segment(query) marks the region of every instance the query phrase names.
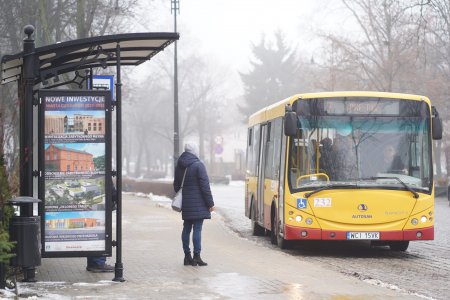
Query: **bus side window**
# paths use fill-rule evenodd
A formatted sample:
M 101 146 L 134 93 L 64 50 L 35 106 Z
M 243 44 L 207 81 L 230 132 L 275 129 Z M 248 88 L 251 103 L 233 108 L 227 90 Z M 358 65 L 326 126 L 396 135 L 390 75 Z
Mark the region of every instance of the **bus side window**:
M 253 144 L 251 148 L 252 150 L 252 158 L 253 156 L 251 168 L 252 172 L 252 175 L 257 176 L 257 175 L 259 171 L 259 153 L 261 141 L 260 130 L 260 125 L 255 125 L 253 128 L 253 136 L 252 140 Z
M 301 169 L 302 165 L 303 165 L 301 160 L 302 158 L 301 154 L 302 150 L 300 145 L 301 141 L 299 138 L 295 138 L 291 137 L 291 145 L 290 154 L 289 154 L 291 159 L 290 170 L 291 182 L 297 182 L 297 180 L 301 175 Z M 297 186 L 294 187 L 297 188 Z
M 296 182 L 297 175 L 298 168 L 297 170 L 298 163 L 296 160 L 297 155 L 296 154 L 297 148 L 296 150 L 294 138 L 291 137 L 289 155 L 290 160 L 289 164 L 290 166 L 289 170 L 290 182 L 294 183 L 295 182 Z M 296 186 L 293 187 L 296 188 Z
M 281 150 L 281 141 L 283 133 L 282 128 L 282 119 L 278 118 L 268 123 L 267 132 L 266 156 L 265 167 L 265 178 L 275 180 L 279 179 L 280 158 Z
M 273 129 L 272 122 L 268 122 L 266 134 L 267 134 L 266 141 L 266 148 L 265 146 L 266 153 L 264 165 L 265 170 L 264 172 L 265 178 L 271 179 L 272 177 L 272 171 L 273 151 L 274 146 L 273 135 Z
M 246 165 L 247 175 L 250 176 L 256 176 L 257 172 L 258 155 L 259 145 L 259 129 L 258 125 L 248 129 L 247 155 L 247 160 Z
M 248 138 L 247 147 L 246 152 L 247 150 L 246 157 L 246 169 L 247 175 L 252 175 L 251 173 L 253 157 L 252 146 L 253 129 L 249 127 L 248 132 Z
M 417 178 L 421 178 L 420 173 L 420 155 L 417 154 L 420 153 L 419 144 L 418 142 L 414 141 L 415 142 L 411 142 L 410 147 L 410 175 Z

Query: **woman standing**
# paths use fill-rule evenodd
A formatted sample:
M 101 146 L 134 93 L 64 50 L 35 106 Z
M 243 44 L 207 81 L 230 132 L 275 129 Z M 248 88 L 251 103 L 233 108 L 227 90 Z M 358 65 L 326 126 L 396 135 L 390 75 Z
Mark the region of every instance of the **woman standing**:
M 173 185 L 176 192 L 180 189 L 184 178 L 182 194 L 182 219 L 184 220 L 182 233 L 181 237 L 185 256 L 184 261 L 184 265 L 201 266 L 205 266 L 208 264 L 202 260 L 200 256 L 201 248 L 201 235 L 203 220 L 211 218 L 211 213 L 214 209 L 214 203 L 211 191 L 208 177 L 205 166 L 198 158 L 198 148 L 196 144 L 190 143 L 185 144 L 185 150 L 178 159 L 175 171 L 174 181 Z M 193 233 L 192 237 L 194 252 L 194 256 L 192 259 L 190 248 L 190 234 L 193 228 Z

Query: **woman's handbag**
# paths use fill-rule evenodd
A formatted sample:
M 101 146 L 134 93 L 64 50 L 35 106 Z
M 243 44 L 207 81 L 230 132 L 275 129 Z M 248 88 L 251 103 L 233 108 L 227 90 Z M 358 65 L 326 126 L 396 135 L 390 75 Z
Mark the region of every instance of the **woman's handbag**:
M 172 201 L 172 208 L 174 211 L 181 212 L 182 204 L 182 191 L 186 174 L 187 170 L 187 168 L 186 167 L 180 188 L 174 197 Z

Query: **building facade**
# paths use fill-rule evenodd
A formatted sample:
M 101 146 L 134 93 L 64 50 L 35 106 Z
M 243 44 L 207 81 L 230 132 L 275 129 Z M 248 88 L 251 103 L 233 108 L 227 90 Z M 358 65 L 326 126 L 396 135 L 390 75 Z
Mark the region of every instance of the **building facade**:
M 94 171 L 95 167 L 93 159 L 93 155 L 87 152 L 68 148 L 65 146 L 59 147 L 52 144 L 45 150 L 45 164 L 47 172 L 48 171 L 73 172 Z
M 45 117 L 45 135 L 58 134 L 67 134 L 71 133 L 86 134 L 105 134 L 105 117 L 96 117 L 92 115 L 76 114 L 72 117 L 68 117 L 67 115 L 50 115 Z

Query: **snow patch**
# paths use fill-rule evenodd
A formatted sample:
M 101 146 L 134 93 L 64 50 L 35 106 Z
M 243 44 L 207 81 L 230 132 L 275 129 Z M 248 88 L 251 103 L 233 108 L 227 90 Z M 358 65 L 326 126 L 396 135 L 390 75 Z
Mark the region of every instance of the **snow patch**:
M 147 197 L 151 200 L 155 202 L 170 202 L 170 203 L 173 201 L 165 196 L 154 195 L 150 193 Z
M 372 278 L 368 276 L 355 272 L 350 274 L 345 272 L 340 272 L 342 273 L 356 278 L 360 280 L 369 284 L 382 287 L 399 292 L 400 293 L 408 295 L 412 295 L 423 299 L 432 300 L 436 300 L 435 298 L 419 294 L 419 293 L 408 291 L 401 288 L 393 284 L 387 283 L 377 279 Z
M 435 300 L 435 298 L 419 294 L 414 292 L 410 292 L 400 288 L 397 286 L 392 284 L 386 283 L 376 279 L 370 278 L 366 279 L 364 279 L 361 281 L 374 285 L 379 286 L 393 290 L 406 294 L 411 295 L 424 299 L 431 300 Z
M 112 281 L 100 281 L 96 283 L 88 283 L 82 282 L 74 283 L 73 286 L 90 287 L 105 286 L 110 285 L 115 282 Z

